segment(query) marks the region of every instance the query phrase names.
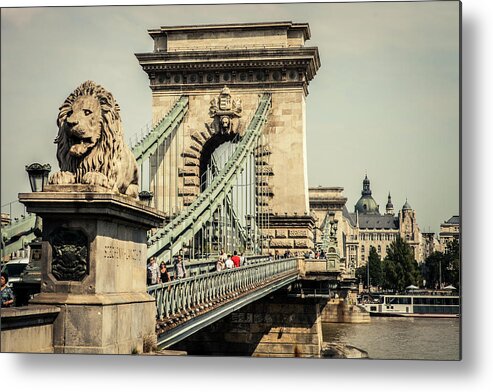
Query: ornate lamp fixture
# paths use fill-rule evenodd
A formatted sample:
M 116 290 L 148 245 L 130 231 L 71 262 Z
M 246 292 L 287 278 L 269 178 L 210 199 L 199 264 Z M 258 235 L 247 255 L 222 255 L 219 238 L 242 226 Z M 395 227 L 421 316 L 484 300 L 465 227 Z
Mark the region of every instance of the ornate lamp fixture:
M 140 201 L 146 205 L 146 206 L 150 207 L 153 197 L 153 193 L 148 191 L 140 191 L 138 195 Z
M 40 240 L 42 233 L 42 222 L 40 217 L 36 216 L 34 228 L 33 232 L 37 238 L 28 244 L 30 248 L 29 264 L 21 275 L 21 280 L 13 283 L 17 294 L 17 302 L 18 306 L 24 306 L 28 304 L 28 300 L 35 294 L 40 292 L 41 274 L 42 244 Z M 33 163 L 25 167 L 28 174 L 32 192 L 39 192 L 43 191 L 44 187 L 48 182 L 48 176 L 52 167 L 48 164 L 42 165 L 38 163 Z
M 26 171 L 28 172 L 30 184 L 32 192 L 38 192 L 43 191 L 44 187 L 48 182 L 48 176 L 51 170 L 51 166 L 48 164 L 42 165 L 38 163 L 33 163 L 25 167 Z

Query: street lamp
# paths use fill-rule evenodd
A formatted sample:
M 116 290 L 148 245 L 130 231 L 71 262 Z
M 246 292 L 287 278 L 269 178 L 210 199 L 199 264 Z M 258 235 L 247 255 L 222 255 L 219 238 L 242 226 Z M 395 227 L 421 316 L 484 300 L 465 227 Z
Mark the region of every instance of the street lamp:
M 33 163 L 26 166 L 25 169 L 29 175 L 29 179 L 32 192 L 38 192 L 43 191 L 44 187 L 48 182 L 48 176 L 51 170 L 51 166 L 48 164 L 42 165 L 38 163 Z
M 42 244 L 40 238 L 42 235 L 42 221 L 40 217 L 36 216 L 33 232 L 36 238 L 28 244 L 30 251 L 29 262 L 27 267 L 21 275 L 21 280 L 14 283 L 14 289 L 16 292 L 18 306 L 28 305 L 28 299 L 35 294 L 40 292 L 41 278 Z M 28 174 L 32 192 L 41 192 L 48 181 L 48 176 L 52 167 L 48 164 L 42 165 L 38 163 L 34 163 L 25 167 Z
M 149 207 L 151 206 L 151 202 L 153 198 L 153 193 L 148 191 L 140 191 L 138 195 L 140 201 Z

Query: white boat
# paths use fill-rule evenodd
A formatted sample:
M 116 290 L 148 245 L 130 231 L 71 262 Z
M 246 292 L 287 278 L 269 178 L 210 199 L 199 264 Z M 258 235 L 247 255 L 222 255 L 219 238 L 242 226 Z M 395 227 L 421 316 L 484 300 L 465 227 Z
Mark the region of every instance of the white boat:
M 460 314 L 460 296 L 442 292 L 414 292 L 403 294 L 388 294 L 380 295 L 378 299 L 373 301 L 369 300 L 359 303 L 373 316 L 396 316 L 419 317 L 458 317 Z

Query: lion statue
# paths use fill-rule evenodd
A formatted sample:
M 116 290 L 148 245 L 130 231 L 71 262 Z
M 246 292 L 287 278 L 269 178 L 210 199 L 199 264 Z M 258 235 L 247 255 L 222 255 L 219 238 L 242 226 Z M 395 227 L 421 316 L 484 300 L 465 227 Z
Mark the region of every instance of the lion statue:
M 97 185 L 125 195 L 137 198 L 139 190 L 138 181 L 138 167 L 134 156 L 124 141 L 119 108 L 111 93 L 100 86 L 91 81 L 86 81 L 71 93 L 60 108 L 57 123 L 59 131 L 55 141 L 57 145 L 57 155 L 60 171 L 51 175 L 49 184 L 86 184 Z

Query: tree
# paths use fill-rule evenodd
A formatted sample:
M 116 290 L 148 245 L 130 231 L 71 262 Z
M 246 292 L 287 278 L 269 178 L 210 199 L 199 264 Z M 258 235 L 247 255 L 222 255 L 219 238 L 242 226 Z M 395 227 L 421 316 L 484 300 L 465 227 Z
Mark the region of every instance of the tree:
M 384 281 L 383 287 L 392 289 L 402 291 L 409 285 L 417 285 L 421 279 L 417 262 L 415 261 L 413 251 L 409 244 L 405 240 L 398 236 L 396 240 L 390 244 L 387 250 L 387 255 L 385 259 L 383 269 Z
M 377 252 L 375 247 L 371 246 L 370 251 L 369 257 L 367 262 L 368 264 L 357 268 L 355 272 L 355 276 L 359 279 L 359 283 L 360 282 L 367 286 L 368 282 L 367 274 L 369 268 L 370 284 L 372 286 L 382 286 L 382 266 L 380 258 Z
M 383 280 L 382 264 L 379 256 L 375 247 L 371 245 L 368 261 L 370 284 L 372 286 L 382 286 Z
M 439 287 L 440 277 L 440 271 L 442 267 L 445 267 L 445 260 L 443 252 L 435 252 L 428 256 L 424 263 L 422 272 L 424 277 L 426 281 L 426 287 L 431 289 L 435 289 Z
M 366 285 L 367 279 L 367 268 L 366 266 L 362 266 L 355 269 L 355 277 L 358 278 L 359 282 L 364 284 L 365 285 Z
M 460 247 L 458 241 L 455 240 L 449 243 L 448 242 L 445 253 L 439 252 L 435 252 L 426 259 L 423 268 L 423 274 L 426 280 L 426 287 L 433 289 L 439 288 L 441 282 L 443 287 L 450 284 L 457 288 L 460 286 Z
M 459 288 L 460 282 L 460 246 L 458 241 L 454 239 L 453 241 L 448 243 L 446 249 L 444 257 L 445 261 L 445 269 L 442 265 L 442 270 L 444 281 L 448 284 L 452 284 L 454 287 Z

